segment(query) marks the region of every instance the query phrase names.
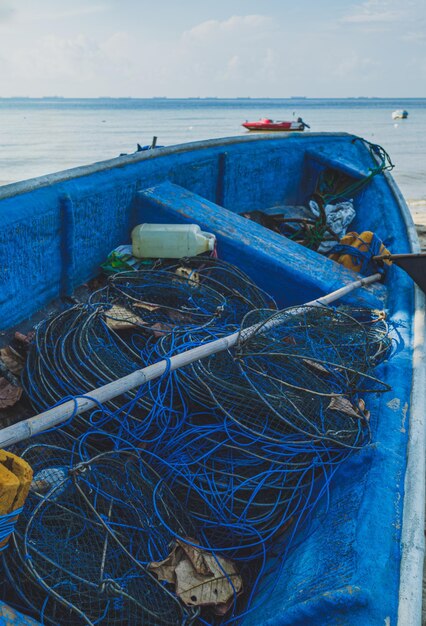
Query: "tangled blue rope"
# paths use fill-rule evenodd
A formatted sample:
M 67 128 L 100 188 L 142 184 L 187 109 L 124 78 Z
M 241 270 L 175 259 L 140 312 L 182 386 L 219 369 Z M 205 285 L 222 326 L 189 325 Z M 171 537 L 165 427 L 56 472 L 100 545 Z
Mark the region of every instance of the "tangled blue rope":
M 359 273 L 364 276 L 367 276 L 376 273 L 384 274 L 386 270 L 385 266 L 375 261 L 373 257 L 380 255 L 381 247 L 384 245 L 382 240 L 374 233 L 370 243 L 366 244 L 360 237 L 356 237 L 360 241 L 369 249 L 365 250 L 361 250 L 350 245 L 344 244 L 337 244 L 327 252 L 328 255 L 333 254 L 346 255 L 350 256 L 354 265 L 360 265 Z
M 328 505 L 331 484 L 336 471 L 353 453 L 370 441 L 370 425 L 362 404 L 366 395 L 388 390 L 374 375 L 372 369 L 392 352 L 387 323 L 370 312 L 301 306 L 282 311 L 270 310 L 266 295 L 229 266 L 222 267 L 198 261 L 187 285 L 172 272 L 134 274 L 115 277 L 108 289 L 94 296 L 88 305 L 74 307 L 38 327 L 23 383 L 37 408 L 57 404 L 63 395 L 76 398 L 87 390 L 163 359 L 168 363 L 161 377 L 79 416 L 74 415 L 61 430 L 49 432 L 32 444 L 25 444 L 24 457 L 36 464 L 41 478 L 45 468 L 68 468 L 64 484 L 43 494 L 32 494 L 16 543 L 25 542 L 16 575 L 9 566 L 9 577 L 32 606 L 41 607 L 43 619 L 54 625 L 58 603 L 102 626 L 107 626 L 125 611 L 127 595 L 142 593 L 135 571 L 167 557 L 175 540 L 213 555 L 220 570 L 219 555 L 234 560 L 244 581 L 244 600 L 237 597 L 231 576 L 222 573 L 235 594 L 221 623 L 229 624 L 259 607 L 258 593 L 267 583 L 271 593 L 285 562 L 320 501 Z M 238 346 L 171 372 L 171 356 L 232 333 L 241 328 Z M 197 619 L 202 624 L 217 624 L 218 618 L 206 608 Z M 110 323 L 121 316 L 110 305 L 118 306 L 129 323 L 118 331 Z M 265 332 L 250 333 L 253 324 L 262 326 Z M 182 511 L 183 523 L 175 523 L 175 511 Z M 103 575 L 92 581 L 94 564 Z M 47 565 L 39 558 L 43 551 L 50 556 Z M 175 499 L 172 507 L 167 506 L 168 493 Z M 92 563 L 96 545 L 99 563 Z M 120 462 L 128 454 L 132 457 L 126 465 Z M 72 522 L 59 524 L 62 515 Z M 97 599 L 86 605 L 86 595 Z M 172 595 L 171 586 L 159 585 Z M 199 288 L 206 279 L 208 289 Z
M 3 542 L 7 540 L 14 531 L 18 518 L 22 511 L 24 507 L 21 507 L 10 513 L 0 516 L 0 546 Z M 2 547 L 0 547 L 0 552 L 6 549 L 8 545 L 8 542 Z

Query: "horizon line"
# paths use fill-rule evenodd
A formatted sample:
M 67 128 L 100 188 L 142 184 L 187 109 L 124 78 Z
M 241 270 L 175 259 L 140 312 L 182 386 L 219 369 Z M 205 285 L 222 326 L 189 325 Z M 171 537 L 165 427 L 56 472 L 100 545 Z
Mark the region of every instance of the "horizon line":
M 280 97 L 260 96 L 195 96 L 92 96 L 65 96 L 53 95 L 51 96 L 0 96 L 0 100 L 240 100 L 319 100 L 323 100 L 327 101 L 332 100 L 426 100 L 426 96 L 334 96 L 284 96 Z

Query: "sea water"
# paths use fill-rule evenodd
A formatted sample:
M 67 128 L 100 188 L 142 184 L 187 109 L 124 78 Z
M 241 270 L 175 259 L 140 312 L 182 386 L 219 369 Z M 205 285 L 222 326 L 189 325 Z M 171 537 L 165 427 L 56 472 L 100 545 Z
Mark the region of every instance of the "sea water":
M 158 136 L 158 145 L 170 145 L 210 138 L 241 135 L 247 132 L 241 125 L 246 120 L 252 121 L 264 117 L 280 120 L 292 120 L 299 116 L 309 124 L 314 132 L 346 131 L 382 145 L 389 153 L 395 165 L 393 174 L 409 205 L 416 221 L 424 221 L 426 217 L 426 99 L 383 99 L 367 98 L 345 99 L 240 99 L 226 100 L 213 98 L 197 99 L 169 99 L 165 98 L 143 99 L 70 99 L 54 98 L 32 99 L 0 99 L 0 185 L 6 184 L 117 156 L 121 153 L 132 153 L 138 144 L 150 144 L 153 136 Z M 410 113 L 407 120 L 392 120 L 392 111 L 404 108 Z

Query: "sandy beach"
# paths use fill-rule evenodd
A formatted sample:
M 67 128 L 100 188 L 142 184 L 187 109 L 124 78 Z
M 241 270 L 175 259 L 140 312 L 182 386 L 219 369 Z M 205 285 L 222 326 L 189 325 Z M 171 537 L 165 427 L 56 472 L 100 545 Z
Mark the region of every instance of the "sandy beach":
M 417 203 L 413 203 L 408 202 L 408 203 L 417 232 L 419 238 L 421 250 L 424 252 L 426 251 L 426 203 L 421 202 Z
M 426 217 L 425 215 L 422 221 L 418 219 L 415 220 L 415 223 L 420 243 L 421 250 L 422 252 L 426 252 Z
M 417 232 L 419 238 L 420 246 L 422 252 L 426 252 L 426 214 L 425 205 L 422 203 L 418 205 L 411 205 L 408 202 L 410 209 Z

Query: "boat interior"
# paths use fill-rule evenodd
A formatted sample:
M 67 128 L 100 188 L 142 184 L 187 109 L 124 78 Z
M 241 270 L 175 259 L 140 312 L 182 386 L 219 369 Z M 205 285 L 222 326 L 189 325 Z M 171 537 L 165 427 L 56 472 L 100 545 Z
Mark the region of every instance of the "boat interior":
M 217 256 L 241 268 L 283 308 L 305 303 L 358 279 L 359 275 L 314 250 L 308 248 L 242 215 L 253 212 L 290 216 L 292 207 L 306 207 L 314 196 L 321 173 L 327 172 L 347 187 L 366 179 L 370 181 L 352 196 L 356 215 L 350 227 L 351 232 L 373 231 L 393 253 L 415 252 L 415 241 L 403 201 L 385 173 L 370 177 L 377 164 L 377 154 L 371 145 L 351 135 L 306 133 L 259 137 L 249 136 L 157 149 L 0 188 L 0 241 L 11 264 L 1 270 L 2 278 L 0 325 L 3 331 L 29 319 L 55 299 L 73 294 L 73 290 L 98 274 L 100 265 L 114 247 L 129 242 L 132 228 L 141 223 L 194 223 L 217 236 Z M 258 592 L 255 608 L 242 619 L 243 624 L 339 625 L 394 624 L 396 619 L 401 551 L 400 545 L 411 377 L 412 313 L 414 309 L 414 291 L 411 281 L 399 268 L 391 268 L 383 283 L 362 288 L 347 296 L 342 303 L 387 310 L 388 317 L 397 322 L 399 340 L 406 349 L 396 349 L 394 357 L 380 366 L 378 374 L 393 390 L 370 399 L 372 444 L 356 453 L 339 469 L 326 496 L 319 501 L 315 515 L 297 533 L 294 544 L 274 581 L 272 595 L 265 583 Z
M 202 228 L 217 234 L 219 255 L 243 267 L 252 278 L 271 290 L 282 306 L 300 303 L 300 297 L 309 299 L 328 291 L 337 284 L 353 281 L 354 274 L 319 254 L 242 217 L 241 213 L 285 211 L 285 207 L 304 206 L 312 198 L 320 171 L 328 170 L 343 175 L 349 183 L 368 177 L 375 164 L 369 145 L 349 135 L 311 135 L 279 138 L 247 137 L 193 144 L 122 157 L 106 162 L 4 187 L 0 190 L 2 233 L 2 242 L 9 251 L 11 266 L 4 270 L 4 292 L 2 303 L 8 313 L 2 316 L 1 325 L 8 327 L 28 316 L 61 293 L 65 282 L 74 287 L 93 277 L 108 254 L 116 245 L 129 241 L 132 227 L 144 221 L 183 223 L 196 219 Z M 354 231 L 374 231 L 392 251 L 400 253 L 411 251 L 409 234 L 399 208 L 400 204 L 383 176 L 377 176 L 353 198 L 356 216 L 350 227 Z M 363 290 L 355 297 L 384 297 L 386 290 L 381 285 L 370 288 L 370 296 Z M 32 296 L 30 300 L 15 290 L 18 285 L 31 289 Z M 285 293 L 276 293 L 285 281 Z M 24 254 L 27 263 L 20 262 Z

